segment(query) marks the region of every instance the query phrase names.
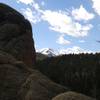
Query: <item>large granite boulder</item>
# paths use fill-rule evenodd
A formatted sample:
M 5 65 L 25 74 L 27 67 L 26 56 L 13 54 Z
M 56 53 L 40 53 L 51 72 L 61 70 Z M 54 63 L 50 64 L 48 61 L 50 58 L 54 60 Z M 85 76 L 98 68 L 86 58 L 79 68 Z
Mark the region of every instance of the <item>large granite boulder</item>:
M 35 53 L 34 42 L 32 36 L 32 29 L 30 24 L 29 21 L 24 18 L 24 16 L 23 16 L 18 12 L 12 8 L 4 4 L 0 3 L 0 50 L 4 51 L 11 54 L 12 55 L 19 60 L 23 61 L 26 64 L 30 67 L 32 67 L 32 66 L 35 62 L 36 57 Z
M 79 93 L 73 92 L 65 92 L 67 93 L 63 93 L 58 95 L 51 100 L 97 100 L 92 98 Z

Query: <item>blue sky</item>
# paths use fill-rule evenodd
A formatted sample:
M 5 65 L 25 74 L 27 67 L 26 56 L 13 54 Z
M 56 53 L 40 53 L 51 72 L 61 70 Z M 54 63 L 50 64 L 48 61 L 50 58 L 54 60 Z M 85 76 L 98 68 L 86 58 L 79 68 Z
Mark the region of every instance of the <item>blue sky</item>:
M 100 50 L 100 43 L 98 42 L 100 39 L 100 0 L 0 0 L 0 1 L 9 5 L 21 12 L 25 17 L 25 18 L 29 19 L 32 25 L 33 31 L 33 37 L 35 42 L 35 46 L 37 50 L 39 50 L 45 48 L 51 48 L 57 50 L 59 50 L 61 53 L 66 52 L 64 53 L 68 52 L 70 53 L 75 51 L 76 53 L 77 51 L 84 52 L 99 52 Z

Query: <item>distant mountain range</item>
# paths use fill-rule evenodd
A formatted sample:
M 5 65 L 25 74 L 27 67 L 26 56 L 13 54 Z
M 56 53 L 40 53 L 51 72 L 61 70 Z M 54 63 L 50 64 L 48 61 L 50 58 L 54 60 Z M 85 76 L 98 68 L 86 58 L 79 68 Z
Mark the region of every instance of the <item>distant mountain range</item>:
M 91 51 L 86 51 L 76 46 L 75 47 L 66 49 L 59 50 L 55 50 L 50 48 L 45 48 L 38 50 L 37 49 L 37 53 L 39 53 L 47 56 L 50 57 L 61 55 L 66 54 L 73 54 L 86 53 L 91 53 Z

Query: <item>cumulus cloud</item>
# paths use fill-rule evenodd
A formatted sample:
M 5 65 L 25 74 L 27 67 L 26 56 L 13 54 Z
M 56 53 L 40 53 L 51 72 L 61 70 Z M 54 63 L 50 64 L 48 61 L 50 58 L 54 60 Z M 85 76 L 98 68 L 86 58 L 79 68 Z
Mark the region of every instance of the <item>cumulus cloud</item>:
M 49 23 L 49 29 L 54 31 L 57 32 L 67 35 L 75 37 L 82 37 L 87 36 L 92 27 L 92 25 L 90 24 L 82 24 L 79 22 L 77 21 L 80 20 L 88 20 L 93 18 L 95 16 L 92 14 L 87 12 L 83 6 L 79 6 L 81 7 L 79 9 L 75 9 L 72 11 L 72 15 L 70 15 L 68 11 L 64 12 L 66 11 L 55 11 L 47 10 L 43 10 L 38 3 L 34 0 L 17 0 L 17 1 L 25 4 L 29 4 L 31 5 L 30 8 L 24 8 L 22 11 L 22 12 L 28 20 L 29 20 L 34 24 L 38 23 L 36 22 L 44 21 Z M 61 42 L 61 40 L 63 40 L 65 39 L 61 37 L 59 42 Z M 73 16 L 75 19 L 77 20 L 73 20 Z M 66 44 L 68 43 L 67 39 L 66 41 Z M 63 44 L 65 41 L 63 42 L 61 43 Z
M 71 43 L 70 41 L 64 39 L 64 35 L 60 35 L 62 36 L 59 36 L 58 40 L 55 42 L 62 45 L 67 45 Z
M 72 12 L 72 16 L 73 16 L 75 20 L 81 21 L 82 20 L 87 21 L 94 18 L 94 14 L 92 13 L 90 13 L 81 5 L 79 9 L 73 9 Z
M 91 53 L 93 51 L 85 50 L 83 49 L 78 46 L 73 46 L 72 48 L 62 49 L 61 49 L 59 54 L 73 54 L 86 53 Z
M 36 23 L 41 21 L 41 14 L 42 10 L 41 10 L 39 5 L 36 1 L 35 3 L 35 0 L 17 0 L 17 2 L 25 4 L 30 4 L 30 7 L 25 8 L 21 9 L 21 10 L 23 14 L 26 18 L 27 19 L 31 22 L 31 23 L 36 24 Z
M 24 15 L 26 18 L 27 19 L 31 22 L 35 24 L 36 23 L 40 21 L 40 19 L 36 12 L 34 12 L 29 8 L 25 8 L 27 9 L 22 9 L 22 11 Z
M 60 11 L 55 11 L 47 10 L 43 12 L 42 18 L 43 20 L 48 22 L 50 25 L 50 27 L 49 28 L 54 31 L 66 34 L 67 35 L 69 35 L 75 37 L 82 37 L 87 36 L 89 31 L 92 27 L 92 25 L 90 24 L 83 25 L 79 23 L 74 21 L 73 19 L 72 21 L 72 17 L 68 15 L 68 13 Z
M 42 11 L 38 3 L 34 2 L 33 2 L 32 6 L 34 9 L 35 10 L 39 13 Z
M 33 0 L 17 0 L 18 3 L 30 4 L 34 3 L 33 2 Z
M 95 11 L 99 16 L 100 14 L 100 0 L 92 0 L 93 4 L 93 7 Z
M 39 12 L 41 11 L 39 4 L 34 0 L 17 0 L 17 3 L 22 3 L 28 5 L 28 4 L 31 5 L 31 8 Z

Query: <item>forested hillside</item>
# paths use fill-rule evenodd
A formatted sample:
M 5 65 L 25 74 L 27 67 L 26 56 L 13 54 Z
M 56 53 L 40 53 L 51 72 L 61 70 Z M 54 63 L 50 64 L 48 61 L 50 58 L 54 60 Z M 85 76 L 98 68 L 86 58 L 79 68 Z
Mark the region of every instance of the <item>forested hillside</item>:
M 54 81 L 70 88 L 75 91 L 83 93 L 90 96 L 94 97 L 98 95 L 97 92 L 97 83 L 99 83 L 99 75 L 100 77 L 99 72 L 97 77 L 97 70 L 100 70 L 100 54 L 98 53 L 94 54 L 76 54 L 78 55 L 74 54 L 64 55 L 61 56 L 48 58 L 41 61 L 38 61 L 37 64 L 37 68 L 44 74 Z

